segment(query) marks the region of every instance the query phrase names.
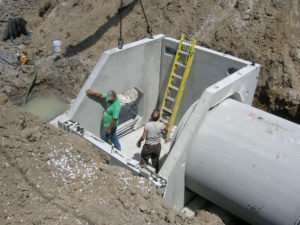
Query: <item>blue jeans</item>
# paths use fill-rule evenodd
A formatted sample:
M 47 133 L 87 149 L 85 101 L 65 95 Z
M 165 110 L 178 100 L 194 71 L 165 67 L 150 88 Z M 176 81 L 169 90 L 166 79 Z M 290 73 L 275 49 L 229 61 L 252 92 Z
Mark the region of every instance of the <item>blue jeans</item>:
M 116 149 L 121 151 L 121 145 L 120 145 L 118 137 L 116 131 L 117 128 L 115 127 L 111 129 L 111 134 L 109 135 L 106 134 L 106 129 L 105 127 L 101 127 L 101 137 L 105 142 L 109 143 L 113 143 L 115 148 L 116 148 Z

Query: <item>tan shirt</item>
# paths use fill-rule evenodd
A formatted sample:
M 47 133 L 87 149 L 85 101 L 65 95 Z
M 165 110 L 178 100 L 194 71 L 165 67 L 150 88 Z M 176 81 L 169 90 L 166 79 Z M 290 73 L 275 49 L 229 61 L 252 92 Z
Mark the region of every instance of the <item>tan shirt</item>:
M 146 142 L 144 143 L 151 145 L 155 145 L 160 143 L 161 136 L 161 132 L 163 131 L 165 126 L 162 122 L 158 121 L 153 121 L 146 123 L 145 128 L 148 134 L 146 138 Z

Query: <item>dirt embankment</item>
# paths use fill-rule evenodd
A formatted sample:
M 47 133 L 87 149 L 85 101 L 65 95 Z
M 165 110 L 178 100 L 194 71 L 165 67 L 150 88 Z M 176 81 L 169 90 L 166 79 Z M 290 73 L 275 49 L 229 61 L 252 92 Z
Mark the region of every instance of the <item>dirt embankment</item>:
M 260 75 L 254 105 L 265 110 L 298 123 L 300 122 L 300 107 L 299 109 L 300 93 L 298 87 L 300 83 L 300 78 L 299 74 L 300 68 L 300 42 L 298 37 L 300 33 L 300 22 L 299 9 L 300 5 L 299 1 L 294 1 L 237 1 L 234 7 L 231 17 L 222 21 L 222 25 L 216 27 L 214 34 L 211 39 L 207 42 L 210 47 L 235 55 L 248 60 L 256 62 L 262 65 L 262 69 Z

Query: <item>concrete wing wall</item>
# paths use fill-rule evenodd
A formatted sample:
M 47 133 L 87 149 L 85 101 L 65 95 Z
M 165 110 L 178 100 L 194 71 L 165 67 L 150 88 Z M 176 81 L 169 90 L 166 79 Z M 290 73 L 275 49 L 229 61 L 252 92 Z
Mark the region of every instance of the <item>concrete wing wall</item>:
M 148 119 L 158 100 L 161 52 L 161 43 L 164 36 L 162 35 L 158 35 L 151 39 L 146 39 L 126 45 L 121 50 L 116 48 L 105 52 L 95 67 L 78 96 L 75 102 L 67 113 L 67 116 L 71 119 L 80 123 L 82 127 L 99 136 L 99 130 L 103 109 L 103 107 L 97 102 L 87 97 L 85 91 L 89 88 L 101 92 L 105 92 L 111 89 L 115 90 L 118 94 L 135 87 L 139 89 L 143 94 L 138 110 L 138 114 L 142 117 L 138 125 L 143 125 Z

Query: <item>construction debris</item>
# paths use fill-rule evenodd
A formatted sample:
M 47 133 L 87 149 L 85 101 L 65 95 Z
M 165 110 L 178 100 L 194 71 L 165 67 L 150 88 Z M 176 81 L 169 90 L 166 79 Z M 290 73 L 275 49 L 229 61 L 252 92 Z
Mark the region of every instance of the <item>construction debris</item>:
M 129 90 L 128 90 L 118 95 L 121 105 L 124 105 L 135 102 L 138 98 L 138 91 L 134 88 Z

